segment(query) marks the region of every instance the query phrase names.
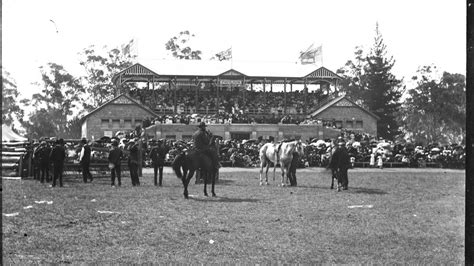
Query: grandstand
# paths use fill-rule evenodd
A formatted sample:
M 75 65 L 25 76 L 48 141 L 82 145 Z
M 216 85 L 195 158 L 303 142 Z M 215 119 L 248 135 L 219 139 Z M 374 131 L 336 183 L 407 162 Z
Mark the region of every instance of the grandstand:
M 101 117 L 100 121 L 104 132 L 119 131 L 122 126 L 149 119 L 151 123 L 143 126 L 156 125 L 147 132 L 153 133 L 155 138 L 187 138 L 196 127 L 189 126 L 203 121 L 214 126 L 215 131 L 225 139 L 238 138 L 274 137 L 278 140 L 283 138 L 292 137 L 305 139 L 312 138 L 330 138 L 338 135 L 338 128 L 342 128 L 347 121 L 360 126 L 357 130 L 364 131 L 364 124 L 372 125 L 374 118 L 366 116 L 367 112 L 358 117 L 354 117 L 351 112 L 342 112 L 343 115 L 351 115 L 351 117 L 342 117 L 338 114 L 321 118 L 314 115 L 321 107 L 328 108 L 327 103 L 336 104 L 335 99 L 339 99 L 338 83 L 341 78 L 329 69 L 312 65 L 266 63 L 190 60 L 160 60 L 137 63 L 114 75 L 112 81 L 119 89 L 120 95 L 124 94 L 136 100 L 152 112 L 149 117 L 119 118 Z M 107 125 L 118 125 L 113 128 L 106 128 Z M 128 109 L 127 115 L 133 117 Z M 82 132 L 83 136 L 89 136 L 89 134 Z M 100 112 L 95 116 L 102 116 Z M 178 126 L 169 124 L 182 124 Z

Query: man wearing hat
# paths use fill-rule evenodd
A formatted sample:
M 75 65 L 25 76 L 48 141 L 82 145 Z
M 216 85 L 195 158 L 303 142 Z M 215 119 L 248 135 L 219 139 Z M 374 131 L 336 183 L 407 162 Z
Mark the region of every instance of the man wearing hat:
M 132 186 L 138 186 L 140 185 L 138 173 L 139 162 L 138 155 L 139 150 L 138 149 L 137 139 L 131 139 L 130 142 L 129 150 L 130 152 L 128 162 L 129 168 L 132 184 Z
M 154 170 L 154 185 L 157 186 L 157 185 L 162 186 L 163 173 L 163 169 L 165 161 L 166 154 L 168 153 L 170 149 L 162 139 L 159 139 L 157 145 L 155 144 L 154 143 L 153 147 L 150 152 L 150 156 Z M 157 181 L 157 177 L 159 171 L 159 184 Z
M 41 146 L 40 144 L 36 139 L 33 144 L 33 154 L 32 158 L 33 168 L 33 172 L 34 180 L 36 180 L 40 181 L 40 175 L 41 177 L 40 168 L 40 156 Z
M 53 178 L 52 187 L 56 187 L 56 180 L 59 179 L 59 186 L 63 188 L 63 173 L 64 161 L 66 157 L 66 154 L 64 146 L 64 141 L 61 137 L 60 139 L 56 141 L 56 146 L 51 150 L 50 159 L 53 163 Z
M 42 183 L 46 182 L 50 182 L 49 168 L 50 162 L 50 157 L 51 149 L 48 143 L 44 140 L 40 143 L 40 147 L 38 151 L 37 151 L 39 158 L 38 157 L 40 167 L 41 175 L 40 182 Z
M 115 177 L 117 177 L 118 181 L 118 186 L 121 186 L 121 161 L 123 156 L 123 152 L 122 151 L 118 146 L 118 141 L 113 139 L 112 144 L 112 148 L 110 152 L 109 153 L 108 160 L 111 167 L 111 185 L 115 187 Z
M 193 144 L 195 149 L 199 152 L 208 156 L 211 158 L 212 162 L 216 169 L 219 168 L 219 164 L 217 155 L 217 151 L 210 149 L 210 142 L 212 137 L 212 133 L 210 131 L 206 130 L 206 125 L 203 121 L 198 126 L 199 129 L 193 134 Z
M 348 190 L 348 177 L 347 172 L 351 165 L 350 163 L 350 159 L 349 155 L 345 146 L 345 143 L 343 139 L 339 139 L 337 143 L 337 147 L 331 158 L 331 160 L 329 166 L 333 171 L 335 173 L 339 172 L 338 173 L 340 174 L 340 178 L 341 184 L 344 190 Z
M 90 182 L 92 182 L 93 178 L 91 173 L 89 169 L 91 156 L 91 149 L 87 142 L 87 138 L 83 138 L 81 141 L 82 145 L 82 149 L 81 150 L 79 159 L 82 170 L 83 180 L 84 183 L 87 183 L 87 179 L 90 179 Z

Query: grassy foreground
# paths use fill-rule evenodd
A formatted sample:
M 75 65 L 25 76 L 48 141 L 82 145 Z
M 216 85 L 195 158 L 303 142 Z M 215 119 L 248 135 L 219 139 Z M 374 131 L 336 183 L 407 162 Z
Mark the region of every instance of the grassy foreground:
M 154 187 L 150 170 L 146 170 L 141 180 L 142 187 L 132 187 L 127 172 L 121 188 L 111 188 L 109 178 L 96 178 L 93 183 L 82 184 L 80 178 L 67 176 L 64 188 L 52 188 L 31 180 L 2 180 L 2 200 L 3 264 L 59 263 L 170 263 L 283 263 L 356 263 L 463 264 L 464 256 L 465 171 L 434 169 L 357 169 L 349 171 L 349 190 L 338 193 L 329 189 L 330 181 L 328 173 L 320 168 L 298 170 L 298 187 L 278 187 L 270 176 L 270 186 L 258 186 L 258 172 L 254 169 L 224 169 L 216 188 L 217 198 L 203 197 L 203 184 L 195 185 L 193 179 L 189 188 L 190 200 L 183 199 L 182 183 L 166 168 L 163 187 Z M 17 212 L 17 216 L 5 216 Z

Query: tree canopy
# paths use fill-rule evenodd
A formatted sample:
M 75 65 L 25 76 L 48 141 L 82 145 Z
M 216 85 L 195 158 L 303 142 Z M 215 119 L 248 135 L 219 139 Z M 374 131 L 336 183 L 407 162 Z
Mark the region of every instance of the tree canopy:
M 376 28 L 374 42 L 372 47 L 366 55 L 362 48 L 356 46 L 355 57 L 354 61 L 349 60 L 344 67 L 336 71 L 344 77 L 341 83 L 342 89 L 351 98 L 381 118 L 377 123 L 377 133 L 381 138 L 392 140 L 401 133 L 396 118 L 401 104 L 400 100 L 405 88 L 401 86 L 402 81 L 396 78 L 392 71 L 395 61 L 392 57 L 387 57 L 387 49 L 377 23 Z
M 199 50 L 193 50 L 190 46 L 190 41 L 192 37 L 195 37 L 195 35 L 186 30 L 187 31 L 181 31 L 178 35 L 171 38 L 169 40 L 165 45 L 166 50 L 170 51 L 172 56 L 177 59 L 194 60 L 201 60 L 201 56 L 202 52 Z
M 415 141 L 427 144 L 436 143 L 461 143 L 465 132 L 466 111 L 465 106 L 466 105 L 465 96 L 466 88 L 464 75 L 444 72 L 440 78 L 436 77 L 436 66 L 425 66 L 420 68 L 412 79 L 418 83 L 416 87 L 408 91 L 408 97 L 403 106 L 403 112 L 400 117 L 405 132 L 407 136 Z

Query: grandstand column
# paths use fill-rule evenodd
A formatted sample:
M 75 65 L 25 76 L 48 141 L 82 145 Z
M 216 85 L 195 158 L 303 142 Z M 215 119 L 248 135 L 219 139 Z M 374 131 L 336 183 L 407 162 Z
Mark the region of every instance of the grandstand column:
M 278 140 L 276 141 L 280 141 L 284 139 L 284 136 L 282 130 L 281 132 L 279 128 L 278 135 Z
M 257 131 L 252 131 L 251 135 L 251 139 L 257 139 Z
M 217 116 L 219 114 L 219 110 L 220 104 L 219 97 L 220 83 L 219 76 L 217 79 L 217 80 L 216 97 L 217 95 L 216 102 L 216 112 Z
M 287 111 L 287 97 L 286 88 L 287 84 L 287 80 L 285 77 L 284 82 L 284 115 L 286 115 Z
M 305 78 L 304 81 L 304 105 L 303 112 L 305 117 L 307 114 L 307 106 L 308 100 L 307 102 L 308 96 L 307 80 Z
M 198 92 L 198 88 L 200 83 L 197 77 L 196 76 L 195 87 L 195 109 L 198 110 L 198 103 L 199 103 L 198 101 L 199 97 Z
M 246 91 L 245 82 L 245 77 L 243 78 L 242 87 L 242 94 L 243 106 L 246 106 L 246 99 L 245 95 Z
M 175 88 L 171 89 L 173 90 L 173 103 L 174 113 L 177 113 L 177 104 L 176 93 L 177 87 L 176 76 L 175 79 L 172 80 L 173 86 Z

